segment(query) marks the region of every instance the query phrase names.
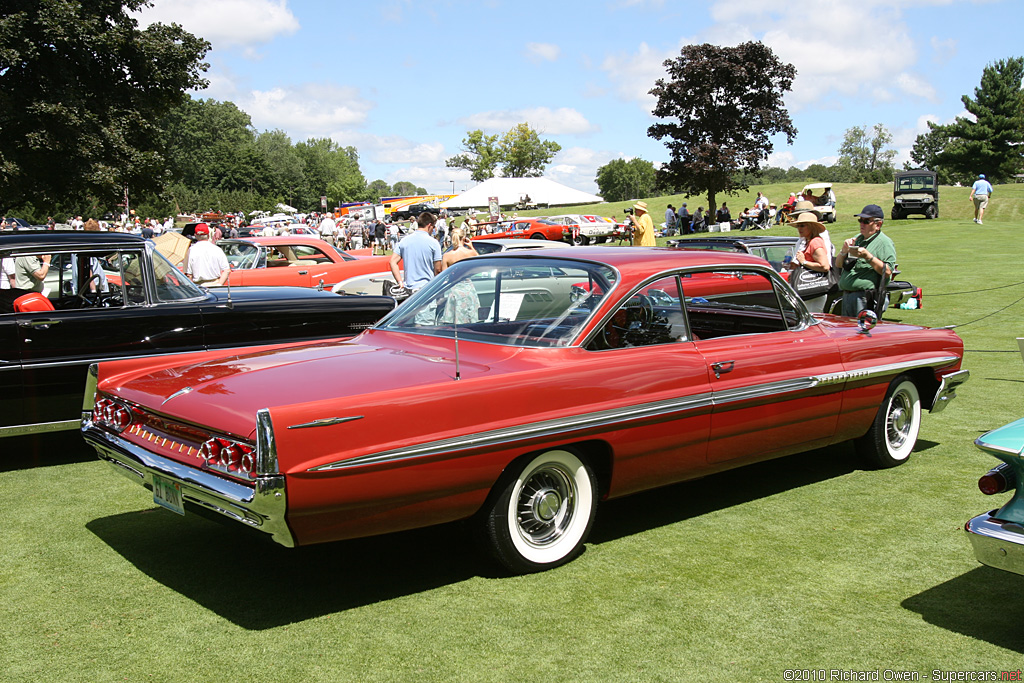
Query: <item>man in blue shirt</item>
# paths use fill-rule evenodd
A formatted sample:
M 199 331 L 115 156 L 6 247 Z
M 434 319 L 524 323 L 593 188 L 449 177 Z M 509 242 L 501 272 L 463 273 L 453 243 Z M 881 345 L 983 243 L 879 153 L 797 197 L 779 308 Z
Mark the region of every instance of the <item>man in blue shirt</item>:
M 975 208 L 975 213 L 974 222 L 978 224 L 982 224 L 982 218 L 990 196 L 992 192 L 992 186 L 986 179 L 985 174 L 980 174 L 977 181 L 973 184 L 970 196 L 970 199 L 974 202 Z
M 432 235 L 437 218 L 431 212 L 422 212 L 417 219 L 417 229 L 402 239 L 397 245 L 390 259 L 390 270 L 396 281 L 413 292 L 417 291 L 427 284 L 434 276 L 441 272 L 442 257 L 439 243 Z M 403 262 L 404 279 L 400 276 L 398 267 L 400 262 Z

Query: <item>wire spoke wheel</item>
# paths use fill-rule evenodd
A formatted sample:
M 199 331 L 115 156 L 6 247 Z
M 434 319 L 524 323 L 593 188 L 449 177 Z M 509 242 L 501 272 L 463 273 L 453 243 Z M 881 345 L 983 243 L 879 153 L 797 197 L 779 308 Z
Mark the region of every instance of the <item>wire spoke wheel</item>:
M 854 442 L 859 453 L 874 465 L 885 468 L 895 466 L 907 461 L 915 447 L 921 424 L 921 410 L 919 392 L 913 381 L 904 374 L 891 383 L 884 400 L 868 432 Z
M 595 516 L 597 484 L 592 470 L 578 455 L 565 450 L 553 450 L 512 464 L 496 487 L 483 512 L 484 539 L 491 554 L 510 571 L 517 573 L 535 572 L 561 565 L 577 556 L 582 550 Z
M 514 512 L 516 518 L 515 523 L 521 538 L 527 543 L 536 547 L 543 547 L 557 541 L 565 532 L 573 516 L 578 496 L 578 488 L 570 473 L 560 464 L 542 465 L 538 470 L 528 475 L 519 492 Z

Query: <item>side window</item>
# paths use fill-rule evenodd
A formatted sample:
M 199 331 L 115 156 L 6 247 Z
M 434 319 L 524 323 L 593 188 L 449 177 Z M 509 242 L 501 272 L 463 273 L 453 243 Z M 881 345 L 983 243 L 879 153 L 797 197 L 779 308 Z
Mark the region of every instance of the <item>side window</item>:
M 688 274 L 681 279 L 687 317 L 695 339 L 709 339 L 727 336 L 783 331 L 798 326 L 801 319 L 799 310 L 784 292 L 765 274 L 751 271 L 707 271 Z
M 123 305 L 122 285 L 118 262 L 118 252 L 98 251 L 67 252 L 23 254 L 4 259 L 4 277 L 14 276 L 14 287 L 3 290 L 5 295 L 0 302 L 0 312 L 14 312 L 14 299 L 27 293 L 36 292 L 43 294 L 55 310 L 66 310 L 98 306 L 111 307 Z M 48 261 L 48 268 L 42 268 L 43 263 Z
M 611 316 L 587 345 L 587 350 L 602 350 L 668 344 L 690 340 L 682 304 L 678 277 L 669 276 L 644 286 L 631 295 Z
M 794 254 L 793 248 L 782 246 L 773 246 L 769 247 L 756 248 L 755 253 L 768 261 L 777 272 L 781 272 L 785 269 L 783 265 L 784 260 L 787 255 L 792 258 Z

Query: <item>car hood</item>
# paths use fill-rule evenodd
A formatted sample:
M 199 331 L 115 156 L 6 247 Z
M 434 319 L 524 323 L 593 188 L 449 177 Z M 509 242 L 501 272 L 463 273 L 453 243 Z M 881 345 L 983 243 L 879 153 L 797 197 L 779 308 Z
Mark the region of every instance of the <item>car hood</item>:
M 291 346 L 258 352 L 218 357 L 214 360 L 181 366 L 159 368 L 116 377 L 116 395 L 159 413 L 199 425 L 216 426 L 217 430 L 246 436 L 254 430 L 257 411 L 264 408 L 350 397 L 355 408 L 361 405 L 357 397 L 400 389 L 452 382 L 456 375 L 454 348 L 441 339 L 429 346 L 424 338 L 408 340 L 400 338 L 411 336 L 376 331 L 345 342 L 328 342 Z M 459 360 L 459 376 L 466 379 L 487 373 L 491 367 L 466 357 L 464 350 L 472 344 L 462 342 L 463 355 Z

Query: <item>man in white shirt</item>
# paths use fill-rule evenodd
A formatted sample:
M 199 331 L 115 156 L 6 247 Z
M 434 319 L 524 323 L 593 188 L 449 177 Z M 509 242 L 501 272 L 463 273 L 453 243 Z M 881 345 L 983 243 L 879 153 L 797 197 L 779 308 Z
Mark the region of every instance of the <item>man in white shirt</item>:
M 318 231 L 322 240 L 333 245 L 335 242 L 334 238 L 337 231 L 337 227 L 332 215 L 327 213 L 319 224 Z
M 0 260 L 0 289 L 10 289 L 14 286 L 15 266 L 15 262 L 13 258 L 4 258 Z
M 210 229 L 206 223 L 201 223 L 196 226 L 195 233 L 196 241 L 189 249 L 186 273 L 196 284 L 211 286 L 224 285 L 227 281 L 230 274 L 230 266 L 222 249 L 216 245 L 210 242 Z

